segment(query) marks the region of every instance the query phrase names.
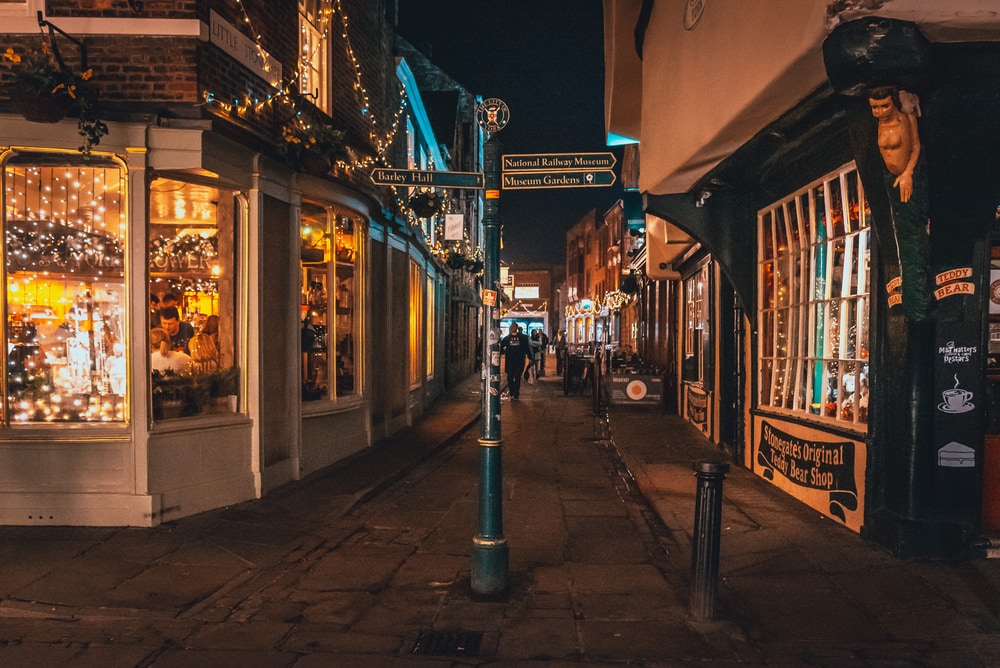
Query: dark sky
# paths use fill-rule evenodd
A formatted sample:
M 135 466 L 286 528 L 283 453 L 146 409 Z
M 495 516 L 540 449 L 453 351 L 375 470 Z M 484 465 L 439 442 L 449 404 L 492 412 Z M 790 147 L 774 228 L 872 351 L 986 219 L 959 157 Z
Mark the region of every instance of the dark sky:
M 399 33 L 427 55 L 434 63 L 476 95 L 501 98 L 510 108 L 510 122 L 498 135 L 505 154 L 607 152 L 603 123 L 603 41 L 602 0 L 399 0 Z M 500 258 L 513 266 L 538 263 L 561 264 L 565 261 L 565 232 L 592 208 L 602 213 L 621 196 L 620 179 L 611 187 L 503 191 L 501 202 L 504 247 Z M 614 150 L 620 162 L 614 169 L 619 176 L 621 153 Z

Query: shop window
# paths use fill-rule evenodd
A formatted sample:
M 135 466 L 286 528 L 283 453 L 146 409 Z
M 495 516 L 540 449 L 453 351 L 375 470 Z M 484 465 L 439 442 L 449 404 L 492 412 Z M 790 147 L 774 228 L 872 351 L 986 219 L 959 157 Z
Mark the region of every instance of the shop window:
M 418 263 L 411 260 L 409 266 L 409 298 L 410 325 L 409 330 L 409 382 L 412 387 L 418 385 L 422 379 L 422 347 L 424 339 L 424 288 L 422 270 Z
M 427 301 L 425 331 L 426 331 L 425 344 L 426 366 L 426 375 L 427 379 L 432 379 L 434 375 L 435 354 L 436 340 L 435 316 L 436 310 L 436 288 L 434 279 L 429 274 L 426 279 Z
M 235 257 L 236 223 L 247 215 L 245 203 L 236 193 L 206 185 L 158 177 L 151 183 L 149 197 L 149 239 L 148 256 L 150 311 L 149 345 L 153 416 L 157 420 L 217 413 L 231 413 L 238 409 L 239 369 L 236 358 Z
M 851 165 L 759 212 L 759 350 L 760 354 L 759 401 L 760 407 L 819 417 L 864 428 L 868 420 L 868 389 L 870 213 L 856 169 Z
M 709 310 L 707 296 L 709 288 L 710 264 L 706 263 L 693 275 L 683 281 L 685 308 L 684 357 L 682 368 L 683 381 L 704 384 L 708 381 L 706 370 L 710 365 L 712 351 L 710 347 Z
M 303 401 L 335 399 L 358 394 L 358 378 L 357 341 L 360 333 L 358 327 L 358 256 L 362 227 L 361 220 L 356 214 L 314 202 L 304 201 L 300 210 L 302 342 Z
M 299 0 L 299 37 L 301 90 L 308 95 L 312 96 L 311 101 L 323 112 L 329 114 L 331 110 L 331 105 L 328 42 L 330 19 L 331 15 L 329 6 L 319 0 Z
M 6 278 L 6 399 L 4 421 L 10 423 L 87 422 L 123 422 L 127 415 L 127 384 L 126 361 L 130 346 L 124 337 L 127 317 L 125 258 L 127 219 L 125 173 L 117 162 L 94 159 L 86 163 L 76 156 L 49 154 L 10 154 L 3 166 L 5 268 Z

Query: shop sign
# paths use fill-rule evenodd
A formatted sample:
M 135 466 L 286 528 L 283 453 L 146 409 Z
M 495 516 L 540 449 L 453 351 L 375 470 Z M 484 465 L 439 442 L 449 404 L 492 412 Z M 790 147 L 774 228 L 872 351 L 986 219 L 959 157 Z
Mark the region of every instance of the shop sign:
M 625 404 L 660 404 L 663 396 L 663 380 L 660 376 L 627 374 L 612 374 L 607 377 L 610 389 L 610 399 L 612 403 Z
M 902 298 L 901 289 L 902 281 L 901 277 L 895 277 L 886 284 L 886 289 L 888 296 L 888 304 L 889 308 L 902 304 Z
M 927 498 L 935 499 L 935 506 L 941 517 L 964 518 L 982 508 L 983 498 L 978 481 L 983 465 L 983 412 L 989 401 L 983 368 L 982 322 L 977 320 L 938 321 L 934 351 L 934 411 L 933 425 L 935 461 L 934 474 L 926 480 Z M 960 268 L 937 275 L 939 281 L 960 281 L 973 273 Z
M 934 292 L 936 300 L 940 300 L 946 297 L 961 295 L 968 295 L 975 294 L 975 283 L 958 279 L 964 279 L 971 278 L 972 274 L 972 267 L 962 267 L 948 270 L 944 272 L 938 273 L 935 277 L 935 282 L 938 287 Z
M 689 420 L 694 423 L 701 426 L 707 425 L 708 419 L 708 394 L 702 390 L 691 385 L 686 385 L 687 415 Z
M 825 442 L 803 439 L 777 429 L 765 420 L 762 424 L 756 457 L 756 463 L 763 477 L 773 481 L 780 476 L 796 487 L 821 491 L 828 495 L 830 515 L 846 523 L 846 512 L 858 510 L 858 495 L 855 474 L 855 444 L 851 441 Z
M 8 271 L 24 271 L 69 273 L 85 276 L 95 276 L 122 271 L 124 251 L 121 245 L 114 239 L 67 228 L 52 222 L 53 231 L 40 234 L 33 232 L 12 231 L 7 234 Z
M 210 15 L 210 42 L 217 46 L 247 68 L 275 87 L 280 87 L 282 80 L 282 68 L 280 63 L 254 41 L 224 19 L 212 9 Z

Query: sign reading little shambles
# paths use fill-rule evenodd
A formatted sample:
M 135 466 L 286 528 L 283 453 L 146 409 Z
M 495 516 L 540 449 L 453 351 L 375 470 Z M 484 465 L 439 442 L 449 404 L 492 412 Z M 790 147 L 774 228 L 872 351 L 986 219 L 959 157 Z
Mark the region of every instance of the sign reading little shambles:
M 273 86 L 280 87 L 282 80 L 282 65 L 258 44 L 220 16 L 214 10 L 210 10 L 210 42 L 229 54 L 232 58 L 243 65 Z

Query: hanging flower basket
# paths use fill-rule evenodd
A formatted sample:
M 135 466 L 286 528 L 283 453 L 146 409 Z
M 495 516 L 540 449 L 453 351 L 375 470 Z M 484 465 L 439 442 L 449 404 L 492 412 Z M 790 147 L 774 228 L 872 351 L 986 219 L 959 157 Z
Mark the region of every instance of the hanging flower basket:
M 321 176 L 329 174 L 338 160 L 347 160 L 348 156 L 343 132 L 321 122 L 309 123 L 298 116 L 282 127 L 282 135 L 279 149 L 291 166 L 311 174 Z
M 432 216 L 438 213 L 443 209 L 444 203 L 443 197 L 436 193 L 427 192 L 423 192 L 409 199 L 409 206 L 418 217 L 424 218 Z
M 62 120 L 71 110 L 73 101 L 65 96 L 44 96 L 25 94 L 18 94 L 11 99 L 15 109 L 27 121 L 41 123 L 56 123 Z
M 57 61 L 48 42 L 43 39 L 39 49 L 29 49 L 20 53 L 9 47 L 2 53 L 2 58 L 11 64 L 10 70 L 12 77 L 7 88 L 13 106 L 28 121 L 46 123 L 57 123 L 75 108 L 79 109 L 78 131 L 85 143 L 78 149 L 89 158 L 93 146 L 97 145 L 109 129 L 101 117 L 98 101 L 98 90 L 91 84 L 92 69 L 78 74 L 68 69 Z
M 302 153 L 300 159 L 302 170 L 312 175 L 322 176 L 328 174 L 331 170 L 333 166 L 333 162 L 328 155 L 308 151 Z

